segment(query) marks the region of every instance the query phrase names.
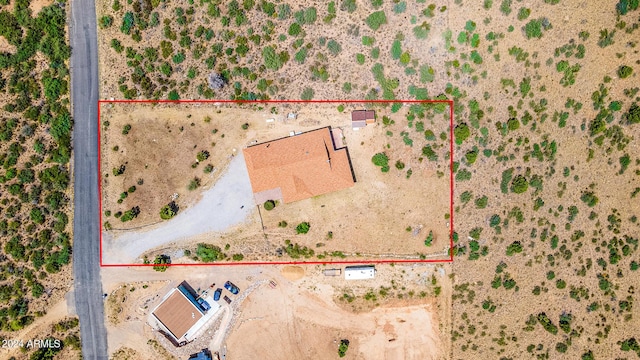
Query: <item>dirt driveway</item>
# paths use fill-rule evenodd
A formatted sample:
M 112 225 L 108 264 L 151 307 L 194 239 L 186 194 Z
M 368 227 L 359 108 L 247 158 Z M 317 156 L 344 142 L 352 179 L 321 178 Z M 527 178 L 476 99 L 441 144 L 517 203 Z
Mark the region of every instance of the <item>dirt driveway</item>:
M 140 255 L 151 249 L 200 234 L 211 232 L 221 232 L 244 221 L 250 213 L 257 210 L 254 205 L 252 189 L 242 153 L 238 153 L 231 161 L 225 173 L 213 187 L 205 191 L 201 199 L 194 205 L 182 211 L 172 219 L 164 222 L 150 229 L 135 231 L 117 232 L 119 231 L 103 232 L 103 263 L 108 264 L 134 263 Z

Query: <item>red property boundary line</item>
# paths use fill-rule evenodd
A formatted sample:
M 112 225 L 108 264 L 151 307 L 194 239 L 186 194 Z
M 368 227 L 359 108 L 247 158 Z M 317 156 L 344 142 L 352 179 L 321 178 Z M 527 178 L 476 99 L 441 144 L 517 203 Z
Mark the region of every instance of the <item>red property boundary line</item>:
M 126 100 L 116 99 L 114 100 L 99 100 L 97 105 L 98 123 L 98 182 L 99 204 L 99 225 L 100 267 L 145 267 L 156 266 L 152 264 L 107 264 L 103 263 L 102 214 L 101 159 L 101 126 L 100 117 L 102 104 L 117 103 L 170 103 L 179 104 L 212 103 L 254 104 L 269 103 L 308 103 L 365 104 L 369 103 L 392 104 L 396 103 L 407 104 L 440 103 L 445 103 L 449 105 L 450 121 L 449 131 L 450 145 L 449 171 L 450 175 L 449 239 L 450 243 L 448 259 L 410 259 L 346 260 L 324 261 L 251 261 L 209 263 L 177 264 L 166 264 L 162 266 L 227 266 L 250 265 L 298 265 L 359 264 L 410 263 L 453 263 L 454 205 L 454 177 L 453 173 L 454 155 L 454 100 L 180 100 Z

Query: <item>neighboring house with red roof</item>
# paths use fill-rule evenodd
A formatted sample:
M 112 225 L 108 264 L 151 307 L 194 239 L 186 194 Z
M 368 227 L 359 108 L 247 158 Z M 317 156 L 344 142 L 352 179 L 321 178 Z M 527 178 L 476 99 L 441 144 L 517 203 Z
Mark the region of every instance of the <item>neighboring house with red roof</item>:
M 351 187 L 355 184 L 355 175 L 352 168 L 347 147 L 336 148 L 330 126 L 284 138 L 278 139 L 247 147 L 243 152 L 256 204 L 261 204 L 268 200 L 279 200 L 285 203 L 289 203 L 332 192 Z

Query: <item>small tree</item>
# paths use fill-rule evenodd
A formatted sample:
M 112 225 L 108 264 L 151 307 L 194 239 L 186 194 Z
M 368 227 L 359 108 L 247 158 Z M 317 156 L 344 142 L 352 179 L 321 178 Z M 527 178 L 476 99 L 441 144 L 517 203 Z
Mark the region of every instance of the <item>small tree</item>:
M 344 357 L 345 356 L 349 346 L 349 340 L 345 339 L 342 339 L 339 346 L 338 351 L 339 358 L 340 357 Z
M 301 99 L 307 101 L 313 99 L 314 95 L 314 91 L 311 87 L 308 87 L 304 88 L 302 93 L 301 94 Z
M 188 190 L 194 190 L 200 186 L 201 185 L 201 181 L 199 178 L 195 177 L 190 182 L 188 186 Z
M 429 231 L 429 233 L 427 237 L 424 242 L 425 246 L 431 246 L 434 238 L 433 232 L 431 231 Z
M 163 265 L 165 264 L 169 264 L 171 263 L 170 258 L 168 255 L 159 255 L 155 257 L 153 269 L 160 272 L 165 272 L 168 267 L 169 266 Z
M 467 124 L 463 123 L 460 124 L 459 124 L 454 128 L 454 132 L 455 142 L 459 145 L 470 136 L 470 129 Z
M 244 255 L 239 253 L 238 254 L 234 254 L 232 255 L 232 259 L 235 261 L 242 261 L 244 259 Z
M 521 193 L 525 192 L 528 188 L 528 183 L 525 177 L 521 175 L 517 175 L 512 182 L 511 190 L 515 193 Z
M 129 210 L 124 213 L 120 218 L 121 221 L 124 222 L 130 221 L 137 217 L 140 213 L 140 209 L 138 206 L 134 206 L 136 207 L 133 207 Z
M 263 206 L 265 210 L 269 211 L 275 208 L 276 204 L 275 201 L 271 200 L 266 200 Z
M 203 150 L 199 152 L 196 157 L 198 162 L 201 162 L 209 158 L 210 154 L 207 150 Z
M 160 215 L 161 219 L 166 220 L 170 219 L 176 215 L 178 213 L 179 209 L 178 205 L 173 201 L 161 208 L 160 213 Z
M 297 234 L 307 234 L 310 229 L 310 223 L 308 222 L 302 222 L 296 226 L 296 230 Z
M 630 67 L 625 65 L 623 65 L 619 67 L 617 72 L 619 77 L 622 78 L 626 78 L 632 74 L 633 70 L 634 69 Z

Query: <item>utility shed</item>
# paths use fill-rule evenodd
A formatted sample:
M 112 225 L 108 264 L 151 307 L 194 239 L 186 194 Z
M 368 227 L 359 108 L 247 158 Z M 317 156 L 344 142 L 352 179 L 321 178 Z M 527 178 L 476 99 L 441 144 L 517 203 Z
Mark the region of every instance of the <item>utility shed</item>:
M 365 127 L 370 124 L 375 124 L 375 110 L 354 110 L 352 113 L 352 130 L 358 130 L 361 128 Z
M 345 280 L 356 280 L 373 279 L 375 276 L 375 267 L 372 265 L 365 266 L 355 266 L 345 267 Z
M 323 271 L 323 275 L 328 276 L 337 276 L 341 275 L 341 269 L 331 268 L 333 269 L 324 269 Z

